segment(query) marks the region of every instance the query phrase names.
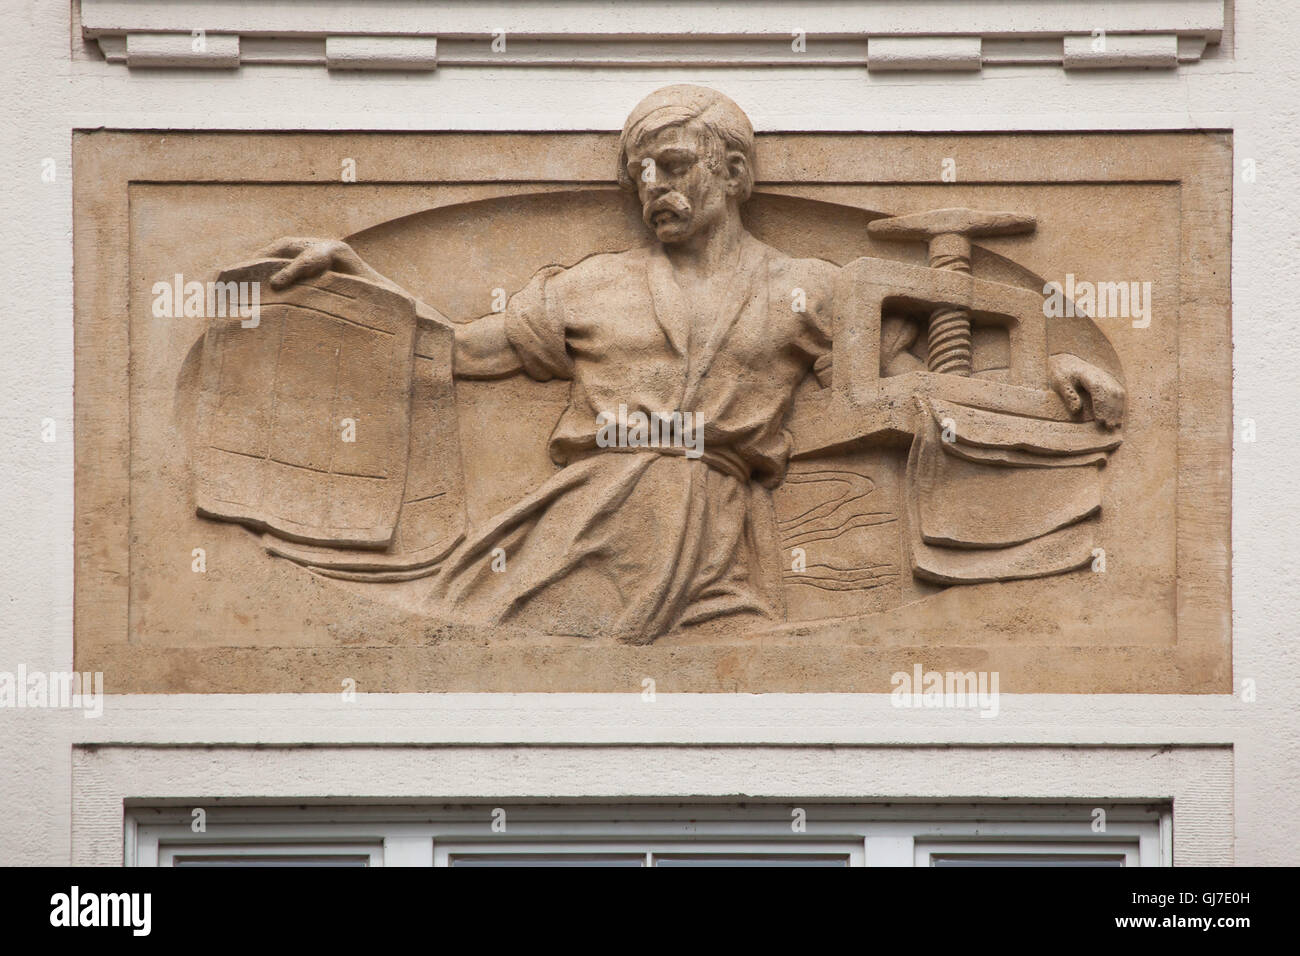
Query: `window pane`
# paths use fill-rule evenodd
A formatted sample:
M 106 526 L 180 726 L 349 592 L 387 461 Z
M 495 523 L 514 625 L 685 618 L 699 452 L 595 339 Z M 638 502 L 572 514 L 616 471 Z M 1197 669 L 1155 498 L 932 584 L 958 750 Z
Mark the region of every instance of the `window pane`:
M 1071 854 L 965 854 L 959 855 L 931 856 L 931 865 L 938 867 L 999 867 L 1003 866 L 1044 867 L 1099 867 L 1124 866 L 1124 857 L 1118 856 Z
M 247 855 L 249 856 L 176 856 L 172 865 L 179 867 L 334 867 L 368 866 L 368 858 L 356 856 L 292 856 Z
M 849 865 L 848 857 L 782 854 L 765 856 L 757 855 L 703 855 L 681 856 L 656 856 L 654 865 L 664 867 L 733 866 L 740 867 L 797 867 L 804 866 L 821 867 L 825 866 L 840 867 Z
M 587 855 L 579 854 L 547 854 L 539 853 L 510 855 L 494 854 L 470 854 L 453 856 L 450 862 L 451 866 L 510 867 L 641 867 L 644 862 L 644 856 Z

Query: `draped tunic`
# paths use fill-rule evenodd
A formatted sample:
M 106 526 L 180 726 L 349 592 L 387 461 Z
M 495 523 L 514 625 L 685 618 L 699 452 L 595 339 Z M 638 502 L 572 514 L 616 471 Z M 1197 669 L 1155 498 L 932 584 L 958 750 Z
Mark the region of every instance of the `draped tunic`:
M 549 452 L 560 470 L 533 493 L 473 531 L 447 559 L 433 581 L 434 597 L 445 612 L 481 621 L 523 625 L 555 634 L 606 635 L 641 644 L 669 631 L 722 621 L 760 623 L 784 617 L 778 540 L 769 489 L 782 482 L 791 446 L 785 420 L 797 386 L 818 360 L 828 361 L 831 344 L 830 294 L 837 267 L 819 259 L 793 259 L 744 232 L 731 280 L 706 302 L 681 290 L 661 244 L 587 258 L 571 268 L 544 268 L 506 305 L 505 332 L 527 375 L 540 380 L 570 380 L 569 402 L 550 436 Z M 601 414 L 614 415 L 622 405 L 629 414 L 692 413 L 703 421 L 701 457 L 688 457 L 680 447 L 600 447 Z

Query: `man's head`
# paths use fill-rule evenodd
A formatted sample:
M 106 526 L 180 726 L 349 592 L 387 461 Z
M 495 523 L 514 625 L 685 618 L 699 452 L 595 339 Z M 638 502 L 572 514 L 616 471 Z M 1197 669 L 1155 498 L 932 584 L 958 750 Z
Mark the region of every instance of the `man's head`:
M 714 225 L 724 216 L 738 215 L 739 205 L 749 197 L 754 181 L 754 134 L 747 116 L 732 100 L 717 91 L 692 85 L 674 85 L 659 90 L 642 100 L 627 118 L 619 144 L 618 180 L 624 187 L 637 190 L 645 222 L 664 243 L 681 242 Z

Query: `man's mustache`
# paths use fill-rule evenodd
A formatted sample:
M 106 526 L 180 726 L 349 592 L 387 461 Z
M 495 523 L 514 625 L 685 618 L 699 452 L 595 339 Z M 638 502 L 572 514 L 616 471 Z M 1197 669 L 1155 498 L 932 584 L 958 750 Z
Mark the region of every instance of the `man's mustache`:
M 659 213 L 667 211 L 683 219 L 691 213 L 691 204 L 685 197 L 677 193 L 670 193 L 654 200 L 645 205 L 644 218 L 648 221 L 652 221 Z

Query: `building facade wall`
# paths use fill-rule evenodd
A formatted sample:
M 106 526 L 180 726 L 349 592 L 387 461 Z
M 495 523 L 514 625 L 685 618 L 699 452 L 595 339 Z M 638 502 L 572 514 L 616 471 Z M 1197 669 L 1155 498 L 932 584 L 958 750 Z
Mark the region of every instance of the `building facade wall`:
M 234 72 L 110 64 L 82 34 L 78 8 L 55 2 L 24 6 L 8 16 L 5 161 L 12 178 L 2 200 L 13 293 L 5 309 L 3 453 L 10 505 L 0 514 L 6 587 L 1 669 L 70 670 L 73 665 L 73 131 L 102 128 L 146 130 L 617 130 L 632 103 L 667 82 L 697 82 L 721 89 L 747 109 L 758 131 L 979 132 L 1226 130 L 1232 137 L 1232 693 L 1004 694 L 997 720 L 961 711 L 914 712 L 903 722 L 885 694 L 640 694 L 363 694 L 345 704 L 338 694 L 134 694 L 111 696 L 97 720 L 73 711 L 14 709 L 0 713 L 0 763 L 17 770 L 0 779 L 0 858 L 13 864 L 120 862 L 120 797 L 645 798 L 750 795 L 815 799 L 1173 799 L 1176 861 L 1249 865 L 1294 863 L 1300 832 L 1290 806 L 1300 778 L 1300 722 L 1293 692 L 1300 666 L 1294 646 L 1296 539 L 1288 531 L 1299 440 L 1289 421 L 1299 353 L 1279 291 L 1297 256 L 1293 170 L 1300 148 L 1295 122 L 1293 41 L 1300 33 L 1300 14 L 1285 2 L 1228 4 L 1222 38 L 1198 60 L 1163 69 L 1065 70 L 1056 65 L 997 65 L 976 72 L 880 71 L 849 65 L 755 66 L 442 65 L 429 75 L 328 71 L 322 66 L 244 65 Z M 699 14 L 664 5 L 665 31 L 711 32 Z M 787 10 L 766 6 L 753 12 L 773 34 L 802 28 Z M 481 15 L 485 35 L 517 14 L 504 4 Z

